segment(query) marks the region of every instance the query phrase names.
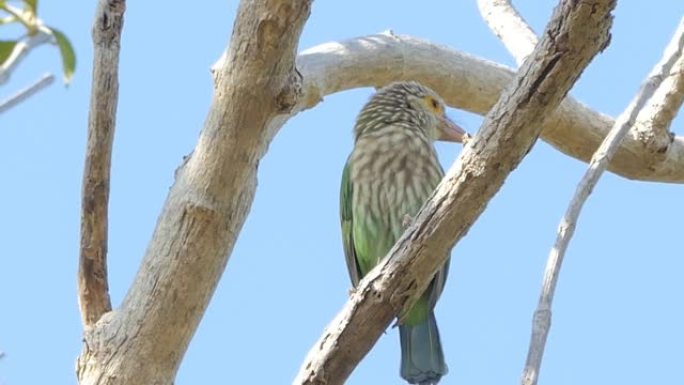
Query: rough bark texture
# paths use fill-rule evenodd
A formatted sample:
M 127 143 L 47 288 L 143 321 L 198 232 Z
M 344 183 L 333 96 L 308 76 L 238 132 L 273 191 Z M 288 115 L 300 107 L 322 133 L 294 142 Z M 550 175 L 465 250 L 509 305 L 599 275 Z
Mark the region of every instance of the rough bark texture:
M 491 109 L 503 90 L 513 78 L 515 72 L 504 66 L 415 38 L 386 33 L 352 39 L 347 41 L 322 44 L 302 52 L 297 59 L 298 67 L 304 78 L 304 94 L 300 108 L 312 108 L 326 95 L 353 88 L 369 86 L 381 86 L 395 80 L 417 80 L 428 85 L 437 91 L 449 105 L 483 115 Z M 559 107 L 544 123 L 541 138 L 565 154 L 587 163 L 613 125 L 614 119 L 591 109 L 571 97 L 566 97 Z M 629 179 L 675 183 L 684 183 L 684 137 L 666 137 L 667 146 L 654 150 L 646 144 L 645 138 L 631 130 L 607 169 Z
M 107 240 L 109 188 L 112 150 L 115 128 L 118 97 L 118 71 L 120 42 L 126 1 L 120 0 L 99 1 L 92 31 L 94 55 L 91 96 L 89 113 L 87 146 L 82 188 L 80 253 L 78 279 L 80 311 L 83 325 L 88 327 L 96 322 L 105 313 L 112 310 L 108 291 L 107 268 Z
M 309 354 L 293 384 L 335 385 L 343 383 L 356 365 L 389 324 L 394 315 L 420 295 L 435 272 L 442 264 L 449 248 L 466 233 L 468 229 L 484 209 L 486 204 L 502 185 L 506 177 L 519 163 L 536 140 L 546 115 L 557 106 L 590 60 L 607 44 L 612 20 L 610 13 L 615 4 L 615 0 L 601 0 L 590 3 L 579 1 L 562 1 L 548 25 L 540 43 L 488 115 L 479 133 L 467 146 L 429 201 L 420 212 L 414 224 L 410 226 L 384 260 L 363 279 L 341 312 L 326 329 Z
M 682 17 L 672 40 L 666 50 L 663 60 L 660 64 L 668 70 L 656 74 L 662 79 L 662 83 L 650 98 L 640 112 L 635 125 L 635 132 L 648 151 L 659 154 L 667 151 L 671 139 L 670 126 L 681 106 L 684 99 L 684 54 L 684 17 Z
M 301 29 L 310 12 L 311 1 L 295 0 L 273 0 L 253 1 L 245 0 L 240 3 L 229 48 L 215 69 L 215 92 L 209 113 L 195 150 L 179 170 L 138 273 L 120 308 L 104 315 L 93 327 L 86 329 L 83 351 L 76 366 L 80 384 L 171 384 L 186 349 L 220 277 L 254 197 L 258 164 L 284 115 L 288 115 L 297 101 L 300 81 L 294 67 L 294 58 Z

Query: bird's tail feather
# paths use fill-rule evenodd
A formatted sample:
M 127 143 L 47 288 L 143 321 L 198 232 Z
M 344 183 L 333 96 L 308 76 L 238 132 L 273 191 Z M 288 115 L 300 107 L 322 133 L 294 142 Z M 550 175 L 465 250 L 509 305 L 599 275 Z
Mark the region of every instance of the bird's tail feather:
M 428 385 L 437 384 L 443 375 L 449 372 L 445 361 L 435 317 L 433 312 L 431 311 L 428 318 L 424 323 L 417 325 L 400 325 L 399 330 L 402 355 L 401 364 L 401 377 L 411 384 Z

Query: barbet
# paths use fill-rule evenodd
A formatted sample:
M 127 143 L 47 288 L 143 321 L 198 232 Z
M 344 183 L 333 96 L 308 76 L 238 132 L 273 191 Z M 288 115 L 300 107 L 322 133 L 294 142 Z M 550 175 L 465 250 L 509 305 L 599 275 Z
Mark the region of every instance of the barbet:
M 444 102 L 432 89 L 415 82 L 397 82 L 380 89 L 366 104 L 357 118 L 354 129 L 354 147 L 344 168 L 341 189 L 341 218 L 344 250 L 349 273 L 354 285 L 386 255 L 439 183 L 444 174 L 433 146 L 435 139 L 462 143 L 467 137 L 465 131 L 452 122 L 445 114 Z M 422 296 L 399 320 L 400 340 L 402 353 L 400 374 L 408 383 L 425 385 L 438 383 L 447 370 L 433 309 L 443 289 L 447 275 L 448 259 L 446 264 L 439 270 Z

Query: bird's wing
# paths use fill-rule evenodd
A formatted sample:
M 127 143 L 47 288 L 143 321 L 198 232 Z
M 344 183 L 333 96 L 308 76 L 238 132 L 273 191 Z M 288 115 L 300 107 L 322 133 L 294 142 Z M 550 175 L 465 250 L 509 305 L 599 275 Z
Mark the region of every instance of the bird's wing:
M 351 280 L 355 287 L 358 283 L 361 277 L 360 268 L 357 259 L 353 236 L 353 218 L 352 201 L 353 197 L 352 184 L 349 175 L 349 161 L 344 168 L 342 178 L 340 194 L 340 214 L 343 242 L 346 262 Z

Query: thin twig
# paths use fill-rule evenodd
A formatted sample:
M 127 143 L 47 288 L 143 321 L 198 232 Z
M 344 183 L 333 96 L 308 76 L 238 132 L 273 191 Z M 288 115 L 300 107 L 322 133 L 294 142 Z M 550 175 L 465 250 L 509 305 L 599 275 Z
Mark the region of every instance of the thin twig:
M 54 75 L 50 73 L 46 73 L 40 78 L 36 81 L 27 87 L 18 91 L 18 92 L 13 95 L 0 103 L 0 114 L 4 113 L 10 109 L 48 86 L 53 83 L 54 79 Z
M 112 309 L 108 291 L 107 266 L 106 260 L 107 251 L 108 204 L 110 179 L 111 157 L 115 127 L 118 96 L 118 72 L 120 43 L 125 7 L 125 0 L 99 0 L 92 32 L 94 51 L 92 85 L 88 126 L 88 134 L 82 192 L 80 253 L 78 278 L 79 288 L 79 302 L 83 326 L 91 326 L 106 312 Z
M 0 66 L 0 85 L 6 83 L 9 79 L 13 71 L 17 68 L 19 64 L 28 54 L 31 50 L 43 44 L 48 43 L 53 41 L 54 37 L 45 30 L 40 28 L 35 35 L 26 37 L 17 42 L 9 56 Z
M 21 9 L 11 5 L 3 1 L 0 5 L 0 9 L 10 14 L 15 20 L 20 22 L 29 32 L 31 35 L 34 30 L 35 32 L 36 25 L 33 21 L 29 19 L 28 15 Z
M 536 385 L 546 342 L 551 322 L 551 309 L 556 286 L 564 256 L 575 229 L 579 215 L 584 204 L 613 156 L 619 147 L 621 142 L 651 99 L 666 84 L 662 81 L 672 69 L 673 65 L 682 58 L 682 49 L 674 50 L 671 46 L 677 46 L 682 40 L 684 29 L 680 27 L 666 50 L 662 59 L 653 69 L 639 91 L 624 112 L 617 118 L 613 127 L 591 159 L 588 169 L 580 182 L 565 214 L 561 220 L 556 240 L 549 254 L 544 274 L 543 283 L 538 305 L 533 317 L 533 327 L 527 359 L 521 381 L 522 385 Z M 670 104 L 666 102 L 663 106 Z
M 516 60 L 517 64 L 521 65 L 525 59 L 533 51 L 538 39 L 535 33 L 513 6 L 509 0 L 478 0 L 477 2 L 481 15 L 490 28 Z

